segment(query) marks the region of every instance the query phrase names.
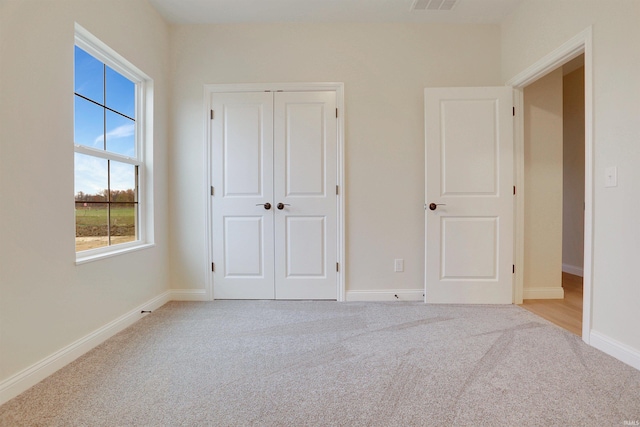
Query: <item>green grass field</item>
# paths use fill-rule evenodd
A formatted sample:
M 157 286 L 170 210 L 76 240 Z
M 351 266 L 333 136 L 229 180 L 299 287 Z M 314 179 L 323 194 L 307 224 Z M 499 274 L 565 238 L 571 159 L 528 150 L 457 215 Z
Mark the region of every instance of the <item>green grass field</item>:
M 76 208 L 76 237 L 95 236 L 107 236 L 107 224 L 108 218 L 106 205 L 88 207 L 80 206 Z M 121 207 L 111 207 L 111 232 L 112 236 L 128 236 L 135 235 L 135 221 L 136 209 L 134 204 Z

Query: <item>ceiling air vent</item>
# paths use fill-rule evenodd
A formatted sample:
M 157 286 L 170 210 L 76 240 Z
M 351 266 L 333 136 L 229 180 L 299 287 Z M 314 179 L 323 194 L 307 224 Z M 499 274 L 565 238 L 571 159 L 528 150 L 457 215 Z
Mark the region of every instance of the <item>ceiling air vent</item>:
M 414 0 L 412 5 L 411 10 L 417 10 L 440 11 L 445 11 L 452 10 L 458 1 L 459 0 Z

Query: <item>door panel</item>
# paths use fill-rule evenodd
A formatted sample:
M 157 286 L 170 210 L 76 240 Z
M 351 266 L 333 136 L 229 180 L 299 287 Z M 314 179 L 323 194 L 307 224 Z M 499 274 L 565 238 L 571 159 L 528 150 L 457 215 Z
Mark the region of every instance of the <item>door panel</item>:
M 442 234 L 441 280 L 475 280 L 496 279 L 497 265 L 496 249 L 498 245 L 498 235 L 497 218 L 451 217 L 440 217 Z M 474 242 L 473 248 L 468 244 L 469 240 Z
M 223 117 L 223 134 L 224 178 L 223 183 L 225 196 L 262 196 L 265 188 L 264 173 L 262 162 L 263 158 L 263 146 L 265 142 L 262 136 L 263 124 L 264 105 L 259 103 L 248 103 L 246 104 L 227 104 L 222 111 Z
M 287 204 L 282 210 L 276 210 L 275 219 L 275 253 L 287 255 L 276 259 L 275 273 L 276 281 L 276 299 L 337 299 L 337 275 L 335 265 L 337 258 L 337 197 L 335 193 L 337 174 L 337 141 L 336 92 L 322 92 L 279 92 L 275 94 L 274 111 L 275 116 L 274 139 L 274 185 L 275 203 Z
M 224 246 L 224 270 L 226 278 L 243 277 L 264 277 L 264 248 L 263 244 L 264 230 L 263 218 L 261 216 L 249 217 L 232 216 L 224 218 L 224 232 L 223 236 Z
M 496 100 L 448 100 L 441 103 L 442 126 L 443 132 L 441 141 L 443 177 L 441 195 L 495 195 L 496 189 L 497 168 L 498 135 L 496 131 Z M 472 121 L 467 120 L 471 116 L 477 117 Z
M 433 303 L 512 303 L 513 219 L 513 150 L 512 93 L 510 88 L 434 88 L 425 90 L 426 171 L 425 176 L 426 205 L 437 203 L 436 210 L 425 209 L 426 253 L 425 301 Z
M 265 211 L 263 203 L 273 203 L 273 105 L 271 93 L 253 93 L 217 93 L 212 95 L 212 107 L 216 115 L 211 124 L 212 182 L 216 191 L 212 200 L 213 255 L 216 266 L 214 274 L 214 299 L 271 299 L 275 297 L 274 285 L 273 232 L 273 208 Z
M 326 217 L 299 217 L 290 215 L 286 217 L 285 231 L 286 265 L 286 278 L 301 278 L 305 277 L 322 278 L 326 277 L 326 261 L 325 257 L 326 251 Z
M 285 146 L 285 169 L 286 173 L 285 188 L 285 196 L 316 196 L 325 197 L 325 178 L 326 162 L 325 153 L 327 149 L 326 145 L 324 116 L 326 107 L 324 103 L 312 102 L 314 103 L 303 102 L 299 103 L 287 102 L 285 106 L 284 117 L 285 115 L 283 142 Z

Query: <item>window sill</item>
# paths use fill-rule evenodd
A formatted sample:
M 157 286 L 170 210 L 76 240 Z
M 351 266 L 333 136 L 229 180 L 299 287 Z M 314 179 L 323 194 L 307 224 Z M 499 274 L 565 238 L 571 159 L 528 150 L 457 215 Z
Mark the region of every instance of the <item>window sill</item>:
M 146 249 L 154 247 L 156 245 L 153 243 L 144 243 L 140 244 L 137 244 L 133 246 L 129 246 L 122 248 L 115 249 L 104 252 L 89 254 L 76 253 L 76 258 L 75 265 L 79 265 L 87 263 L 128 253 Z

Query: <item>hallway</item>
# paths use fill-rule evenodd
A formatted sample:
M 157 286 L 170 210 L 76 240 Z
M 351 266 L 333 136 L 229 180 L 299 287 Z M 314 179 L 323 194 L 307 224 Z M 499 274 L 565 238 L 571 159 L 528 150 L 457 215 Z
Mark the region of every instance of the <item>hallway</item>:
M 537 299 L 525 300 L 521 306 L 531 312 L 575 334 L 582 337 L 582 315 L 583 293 L 583 284 L 582 277 L 563 272 L 562 282 L 564 290 L 564 299 Z

